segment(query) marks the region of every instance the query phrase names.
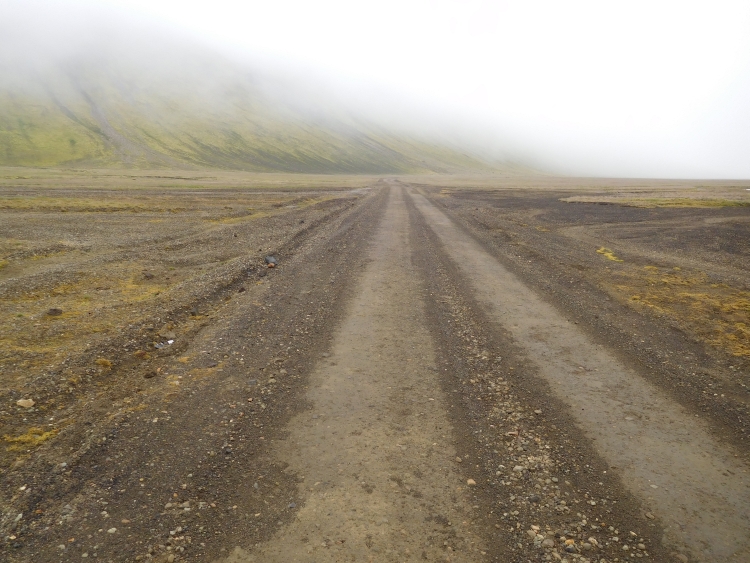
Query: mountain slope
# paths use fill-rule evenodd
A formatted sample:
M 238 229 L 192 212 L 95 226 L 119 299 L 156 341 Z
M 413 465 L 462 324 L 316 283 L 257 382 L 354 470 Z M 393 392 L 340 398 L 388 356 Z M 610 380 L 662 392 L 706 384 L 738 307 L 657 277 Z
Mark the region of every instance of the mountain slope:
M 461 149 L 421 139 L 416 135 L 393 131 L 338 108 L 334 100 L 312 103 L 301 95 L 284 92 L 285 85 L 209 52 L 172 46 L 138 52 L 137 56 L 111 47 L 73 54 L 33 65 L 22 65 L 15 61 L 0 62 L 0 165 L 35 166 L 217 167 L 243 170 L 324 173 L 381 173 L 495 171 L 499 167 Z

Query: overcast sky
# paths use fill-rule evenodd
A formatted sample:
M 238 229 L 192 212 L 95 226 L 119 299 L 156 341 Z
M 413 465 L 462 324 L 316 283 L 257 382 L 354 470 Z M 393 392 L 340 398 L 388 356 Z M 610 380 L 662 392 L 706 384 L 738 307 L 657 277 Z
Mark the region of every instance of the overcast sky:
M 380 92 L 461 123 L 490 131 L 505 146 L 562 172 L 628 176 L 750 177 L 750 1 L 651 1 L 415 0 L 342 1 L 312 0 L 99 0 L 37 3 L 34 12 L 42 17 L 44 5 L 67 5 L 101 15 L 102 7 L 129 20 L 168 26 L 233 55 L 324 78 L 351 90 Z

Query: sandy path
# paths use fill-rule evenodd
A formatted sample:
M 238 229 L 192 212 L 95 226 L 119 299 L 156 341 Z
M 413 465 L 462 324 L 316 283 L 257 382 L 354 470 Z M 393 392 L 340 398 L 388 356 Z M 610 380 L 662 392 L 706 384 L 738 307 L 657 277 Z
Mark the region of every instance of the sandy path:
M 409 221 L 400 187 L 391 191 L 388 207 L 369 254 L 370 261 L 343 324 L 338 329 L 330 355 L 322 359 L 311 378 L 307 397 L 314 407 L 291 420 L 288 439 L 279 443 L 273 456 L 289 464 L 288 471 L 301 478 L 297 503 L 304 502 L 292 524 L 280 529 L 272 540 L 248 552 L 238 547 L 225 562 L 354 561 L 483 561 L 481 541 L 472 528 L 472 509 L 465 492 L 469 475 L 462 475 L 451 440 L 451 430 L 446 411 L 448 406 L 438 384 L 433 345 L 426 323 L 418 278 L 410 270 Z
M 595 443 L 602 456 L 621 471 L 624 482 L 666 526 L 666 544 L 688 552 L 697 561 L 750 561 L 750 484 L 747 467 L 727 448 L 713 439 L 704 424 L 624 365 L 609 351 L 593 343 L 585 334 L 506 270 L 502 265 L 423 196 L 413 193 L 414 202 L 445 246 L 446 251 L 472 282 L 479 300 L 485 304 L 489 315 L 508 329 L 538 367 L 540 375 L 549 382 L 553 391 L 571 407 L 581 428 Z

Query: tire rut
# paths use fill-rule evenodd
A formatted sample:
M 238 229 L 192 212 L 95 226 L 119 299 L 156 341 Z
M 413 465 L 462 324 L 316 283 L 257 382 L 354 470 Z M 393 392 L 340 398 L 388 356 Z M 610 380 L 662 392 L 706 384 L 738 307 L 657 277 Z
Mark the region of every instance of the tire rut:
M 625 485 L 664 522 L 665 540 L 672 547 L 688 551 L 696 561 L 746 561 L 750 554 L 746 523 L 750 517 L 750 490 L 747 483 L 747 468 L 730 448 L 715 441 L 704 423 L 688 413 L 658 389 L 641 378 L 606 349 L 592 343 L 584 333 L 524 285 L 423 196 L 412 193 L 411 197 L 443 244 L 445 250 L 474 287 L 477 297 L 492 318 L 511 333 L 518 345 L 524 349 L 558 398 L 568 404 L 578 423 L 606 460 L 619 468 Z
M 483 540 L 471 522 L 474 509 L 468 489 L 476 483 L 457 468 L 453 432 L 447 415 L 448 399 L 440 390 L 433 340 L 427 327 L 420 280 L 411 273 L 410 224 L 401 189 L 391 190 L 387 211 L 368 254 L 369 262 L 346 316 L 335 334 L 330 353 L 324 354 L 311 376 L 307 398 L 313 409 L 296 415 L 287 426 L 288 439 L 277 443 L 273 457 L 300 481 L 297 504 L 302 504 L 293 521 L 280 528 L 272 539 L 252 549 L 237 547 L 224 563 L 291 561 L 397 561 L 412 560 L 483 561 L 486 553 Z

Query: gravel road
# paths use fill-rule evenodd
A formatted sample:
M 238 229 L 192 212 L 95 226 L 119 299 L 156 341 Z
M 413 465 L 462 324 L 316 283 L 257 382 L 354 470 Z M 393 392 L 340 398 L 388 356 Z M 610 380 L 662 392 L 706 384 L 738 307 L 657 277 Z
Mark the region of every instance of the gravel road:
M 10 561 L 203 561 L 221 563 L 300 561 L 610 562 L 614 561 L 741 562 L 750 560 L 750 486 L 747 456 L 732 433 L 721 434 L 722 417 L 696 410 L 654 381 L 662 372 L 644 373 L 644 368 L 533 283 L 474 232 L 472 222 L 442 205 L 437 191 L 395 180 L 380 180 L 327 207 L 302 231 L 297 210 L 273 219 L 280 260 L 274 269 L 252 268 L 241 279 L 217 281 L 221 288 L 201 302 L 201 325 L 187 330 L 191 315 L 176 316 L 170 326 L 180 347 L 119 373 L 116 356 L 110 377 L 122 377 L 122 389 L 139 388 L 108 402 L 103 390 L 79 432 L 72 427 L 2 473 L 4 557 Z M 657 325 L 644 319 L 639 338 Z

